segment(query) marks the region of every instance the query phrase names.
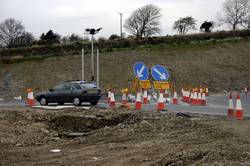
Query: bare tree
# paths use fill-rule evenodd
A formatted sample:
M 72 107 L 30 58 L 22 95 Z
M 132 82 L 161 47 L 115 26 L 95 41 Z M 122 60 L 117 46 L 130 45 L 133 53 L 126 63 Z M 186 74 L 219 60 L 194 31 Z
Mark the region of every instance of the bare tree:
M 242 25 L 246 19 L 247 16 L 250 12 L 250 0 L 226 0 L 222 5 L 222 15 L 218 18 L 220 23 L 225 24 L 227 24 L 231 26 L 233 30 L 236 30 L 238 25 Z
M 196 20 L 191 16 L 186 16 L 188 17 L 180 18 L 176 21 L 174 23 L 173 29 L 174 29 L 178 30 L 179 34 L 186 34 L 189 30 L 193 29 L 197 29 L 195 28 L 196 24 Z
M 245 27 L 246 29 L 250 29 L 250 12 L 249 15 L 244 19 L 242 24 L 244 28 Z
M 5 47 L 11 47 L 13 45 L 17 38 L 23 35 L 25 31 L 24 32 L 24 27 L 21 23 L 21 22 L 16 20 L 12 18 L 8 18 L 10 19 L 7 19 L 3 22 L 0 25 L 0 45 L 4 46 Z
M 130 17 L 125 21 L 125 25 L 124 26 L 129 32 L 137 37 L 146 37 L 151 36 L 160 32 L 160 28 L 159 28 L 161 13 L 160 14 L 161 9 L 154 5 L 150 4 L 145 6 L 144 6 L 134 11 Z

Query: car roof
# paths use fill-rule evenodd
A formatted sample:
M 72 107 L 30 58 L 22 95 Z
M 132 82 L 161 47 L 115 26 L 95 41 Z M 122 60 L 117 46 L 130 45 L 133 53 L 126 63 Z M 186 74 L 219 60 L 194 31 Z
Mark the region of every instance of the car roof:
M 89 81 L 75 80 L 67 80 L 69 81 L 65 81 L 63 82 L 70 83 L 89 83 L 94 84 L 94 82 Z

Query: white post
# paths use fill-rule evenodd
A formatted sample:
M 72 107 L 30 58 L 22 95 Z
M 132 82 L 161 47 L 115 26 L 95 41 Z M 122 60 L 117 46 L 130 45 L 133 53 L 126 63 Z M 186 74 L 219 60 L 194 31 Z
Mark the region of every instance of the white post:
M 93 83 L 94 79 L 94 38 L 92 33 L 91 42 L 91 80 Z
M 84 49 L 82 49 L 82 81 L 84 81 Z
M 96 61 L 97 65 L 96 63 L 97 67 L 97 75 L 96 73 L 97 77 L 97 85 L 99 88 L 99 49 L 97 49 L 97 63 Z

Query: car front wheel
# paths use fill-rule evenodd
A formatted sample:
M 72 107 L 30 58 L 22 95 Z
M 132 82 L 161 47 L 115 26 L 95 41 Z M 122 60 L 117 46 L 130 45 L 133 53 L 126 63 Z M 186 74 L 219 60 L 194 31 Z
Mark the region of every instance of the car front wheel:
M 46 98 L 45 97 L 41 97 L 39 103 L 40 101 L 40 105 L 43 106 L 48 105 L 48 102 Z
M 80 99 L 77 97 L 76 96 L 73 100 L 73 104 L 76 106 L 79 106 L 81 103 Z

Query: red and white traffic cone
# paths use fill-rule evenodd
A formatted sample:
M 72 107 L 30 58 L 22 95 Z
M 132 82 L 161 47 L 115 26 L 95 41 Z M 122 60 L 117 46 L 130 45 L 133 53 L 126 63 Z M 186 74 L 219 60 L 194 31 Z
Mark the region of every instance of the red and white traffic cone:
M 197 105 L 202 105 L 202 96 L 200 92 L 199 91 L 198 96 Z
M 173 103 L 174 105 L 178 105 L 178 100 L 177 93 L 178 92 L 174 91 Z
M 163 94 L 164 93 L 160 93 L 159 95 L 159 99 L 157 105 L 157 110 L 160 111 L 164 110 L 165 106 Z
M 202 93 L 202 100 L 201 104 L 204 105 L 206 105 L 206 97 L 205 93 Z
M 238 93 L 236 101 L 236 119 L 238 120 L 242 120 L 244 115 L 243 114 L 243 110 L 240 97 L 240 94 Z
M 191 104 L 194 105 L 198 105 L 198 97 L 197 92 L 194 92 L 193 96 L 193 100 Z
M 113 92 L 109 91 L 108 90 L 108 95 L 107 100 L 108 104 L 110 104 L 111 94 Z
M 209 94 L 208 88 L 207 87 L 205 92 L 206 94 L 207 97 Z
M 110 97 L 110 104 L 109 102 L 110 107 L 115 107 L 116 104 L 115 101 L 114 93 L 111 92 Z
M 182 99 L 183 102 L 185 102 L 185 98 L 184 100 L 185 96 L 184 92 L 185 94 L 184 89 L 181 89 Z
M 30 106 L 34 106 L 35 105 L 35 101 L 33 91 L 30 87 L 28 90 L 27 88 L 27 93 L 28 93 L 26 101 L 26 105 Z
M 127 103 L 127 95 L 128 94 L 124 93 L 122 95 L 122 105 L 124 105 L 124 107 Z
M 148 96 L 147 91 L 146 89 L 143 93 L 143 104 L 148 104 Z
M 142 108 L 141 94 L 140 92 L 137 92 L 136 100 L 135 105 L 135 110 L 141 110 Z
M 191 105 L 194 101 L 193 102 L 194 98 L 194 93 L 192 91 L 190 94 L 190 103 Z
M 229 104 L 228 108 L 227 115 L 229 118 L 233 118 L 234 116 L 234 107 L 233 102 L 232 95 L 230 92 L 229 99 Z

